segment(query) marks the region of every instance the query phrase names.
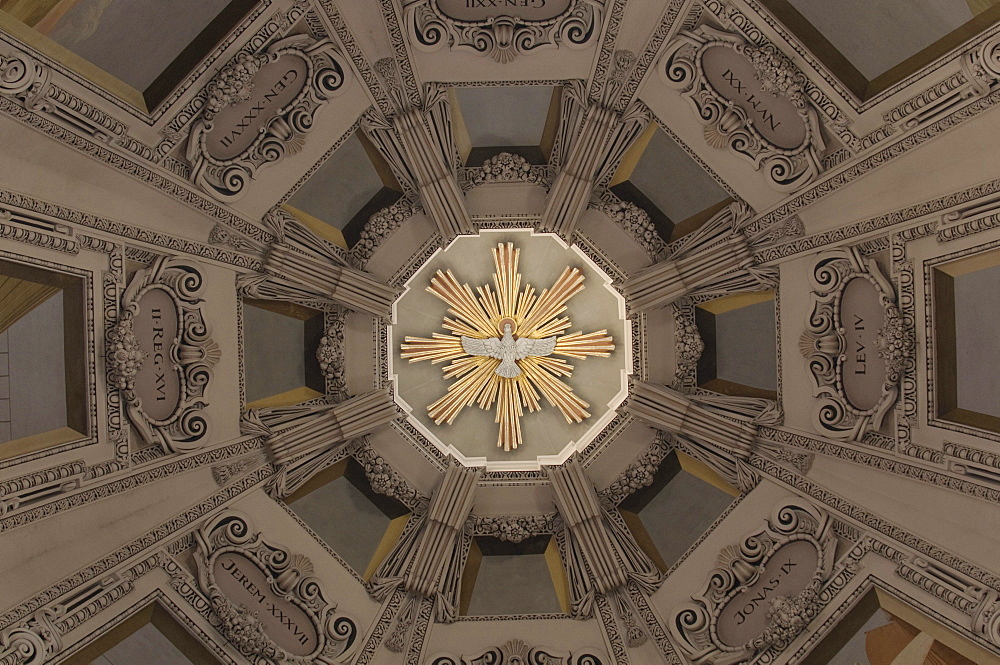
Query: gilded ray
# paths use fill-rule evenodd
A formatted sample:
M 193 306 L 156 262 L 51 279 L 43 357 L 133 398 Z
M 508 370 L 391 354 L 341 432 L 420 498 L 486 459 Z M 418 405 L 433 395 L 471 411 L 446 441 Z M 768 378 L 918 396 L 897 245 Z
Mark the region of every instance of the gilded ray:
M 581 399 L 563 379 L 572 376 L 573 366 L 555 355 L 578 360 L 591 356 L 609 357 L 616 346 L 607 331 L 563 333 L 572 326 L 566 302 L 584 289 L 584 274 L 577 268 L 567 267 L 552 286 L 537 293 L 531 285 L 523 284 L 518 268 L 520 250 L 509 242 L 492 249 L 495 268 L 492 285 L 482 285 L 474 290 L 467 284 L 461 284 L 450 270 L 436 272 L 427 290 L 448 304 L 448 315 L 441 326 L 451 334 L 432 333 L 431 338 L 407 336 L 401 346 L 401 357 L 411 362 L 449 363 L 443 368 L 444 379 L 456 379 L 448 387 L 445 395 L 427 407 L 428 413 L 436 424 L 451 424 L 464 408 L 475 405 L 484 410 L 495 408 L 495 421 L 499 427 L 497 445 L 508 452 L 523 444 L 520 420 L 526 410 L 530 413 L 541 409 L 542 399 L 559 410 L 568 423 L 579 423 L 590 416 L 588 403 Z M 481 339 L 495 338 L 503 334 L 503 323 L 511 324 L 515 338 L 541 339 L 557 336 L 551 356 L 528 355 L 516 362 L 521 373 L 513 378 L 497 375 L 500 359 L 483 355 L 471 355 L 463 349 L 462 337 Z

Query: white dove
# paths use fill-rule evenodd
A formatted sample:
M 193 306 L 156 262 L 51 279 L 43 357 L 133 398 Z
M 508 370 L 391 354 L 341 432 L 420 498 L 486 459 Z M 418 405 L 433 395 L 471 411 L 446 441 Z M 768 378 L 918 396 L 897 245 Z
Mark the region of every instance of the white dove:
M 461 336 L 461 343 L 466 353 L 473 356 L 487 356 L 499 359 L 503 362 L 494 370 L 497 375 L 507 378 L 513 378 L 521 374 L 521 370 L 515 361 L 524 359 L 528 356 L 546 356 L 552 353 L 556 344 L 556 336 L 540 339 L 522 337 L 515 340 L 512 333 L 512 328 L 511 324 L 505 324 L 503 338 L 494 337 L 483 339 Z

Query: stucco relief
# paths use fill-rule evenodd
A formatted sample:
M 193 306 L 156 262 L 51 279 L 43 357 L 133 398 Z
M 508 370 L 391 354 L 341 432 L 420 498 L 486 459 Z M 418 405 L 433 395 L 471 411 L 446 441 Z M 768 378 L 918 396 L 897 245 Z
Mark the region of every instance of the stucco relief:
M 313 575 L 314 567 L 308 558 L 267 541 L 254 527 L 249 517 L 236 511 L 225 511 L 205 523 L 195 534 L 199 587 L 208 598 L 220 632 L 245 656 L 256 658 L 253 662 L 296 665 L 319 663 L 333 665 L 353 646 L 357 635 L 357 626 L 353 620 L 335 612 L 337 604 L 328 600 L 319 580 Z
M 703 26 L 696 30 L 681 32 L 661 58 L 659 68 L 661 79 L 668 86 L 677 90 L 688 100 L 702 125 L 706 141 L 713 147 L 729 149 L 753 163 L 756 169 L 763 171 L 770 185 L 781 191 L 792 191 L 812 181 L 822 169 L 820 155 L 824 148 L 818 115 L 804 92 L 807 80 L 791 61 L 772 45 L 755 46 L 739 36 Z
M 772 647 L 784 648 L 804 629 L 821 608 L 820 594 L 823 584 L 832 576 L 836 544 L 831 519 L 825 510 L 796 498 L 780 502 L 761 528 L 749 534 L 738 544 L 723 548 L 702 592 L 673 611 L 669 623 L 670 632 L 691 662 L 719 665 L 745 661 Z
M 879 429 L 885 417 L 897 400 L 904 365 L 914 352 L 914 331 L 905 326 L 896 302 L 895 290 L 873 259 L 863 257 L 853 249 L 834 251 L 821 256 L 814 265 L 810 278 L 813 304 L 800 340 L 800 351 L 807 361 L 818 401 L 814 410 L 813 423 L 818 431 L 834 438 L 858 440 L 867 432 Z
M 274 42 L 258 55 L 241 53 L 220 71 L 206 88 L 206 102 L 200 116 L 192 125 L 186 156 L 192 166 L 191 179 L 216 199 L 227 202 L 238 199 L 260 168 L 301 150 L 319 108 L 343 91 L 349 79 L 350 70 L 330 40 L 315 41 L 306 35 L 297 35 Z
M 202 295 L 205 285 L 201 268 L 196 262 L 164 256 L 134 275 L 122 296 L 122 310 L 117 323 L 107 334 L 106 361 L 109 366 L 109 378 L 122 395 L 130 422 L 147 443 L 162 445 L 168 452 L 184 452 L 201 447 L 210 431 L 210 421 L 204 410 L 206 391 L 221 353 L 211 336 L 212 330 L 202 314 Z
M 477 654 L 463 655 L 440 654 L 433 657 L 428 661 L 431 665 L 488 665 L 504 663 L 530 665 L 600 665 L 605 662 L 596 650 L 587 650 L 575 653 L 542 647 L 533 647 L 520 640 L 513 639 L 500 646 L 492 647 Z
M 490 56 L 499 63 L 508 63 L 517 56 L 527 54 L 539 49 L 560 47 L 583 48 L 600 32 L 604 3 L 599 0 L 521 0 L 512 8 L 511 3 L 491 0 L 412 0 L 404 5 L 404 21 L 410 42 L 419 50 L 436 51 L 444 46 Z

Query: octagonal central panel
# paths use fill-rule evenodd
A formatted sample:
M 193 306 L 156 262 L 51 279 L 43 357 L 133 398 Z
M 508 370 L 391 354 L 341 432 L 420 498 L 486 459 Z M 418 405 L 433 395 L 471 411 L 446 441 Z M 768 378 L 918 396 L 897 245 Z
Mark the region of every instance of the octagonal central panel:
M 625 302 L 606 274 L 582 252 L 554 235 L 526 229 L 480 231 L 479 236 L 461 236 L 436 253 L 412 275 L 394 306 L 388 337 L 391 378 L 398 404 L 407 412 L 409 421 L 434 445 L 469 465 L 485 464 L 491 469 L 527 470 L 562 461 L 591 441 L 612 418 L 627 394 L 627 376 L 631 367 L 631 327 L 625 316 Z

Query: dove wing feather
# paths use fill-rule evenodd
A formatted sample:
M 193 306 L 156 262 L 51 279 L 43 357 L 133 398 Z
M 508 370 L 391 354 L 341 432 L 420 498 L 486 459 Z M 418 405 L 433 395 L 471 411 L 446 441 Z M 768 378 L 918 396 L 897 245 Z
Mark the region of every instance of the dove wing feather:
M 515 342 L 515 347 L 516 359 L 520 360 L 530 355 L 535 356 L 547 356 L 553 352 L 556 344 L 556 336 L 552 336 L 544 339 L 520 338 Z
M 487 356 L 495 358 L 500 358 L 500 351 L 501 347 L 500 340 L 495 337 L 483 339 L 472 338 L 463 336 L 461 338 L 463 350 L 470 355 L 475 356 Z

